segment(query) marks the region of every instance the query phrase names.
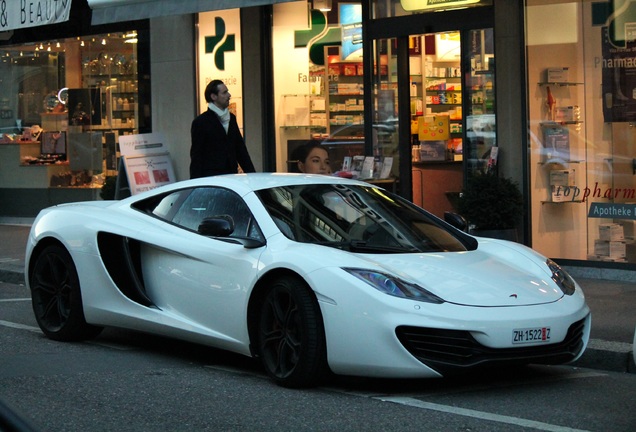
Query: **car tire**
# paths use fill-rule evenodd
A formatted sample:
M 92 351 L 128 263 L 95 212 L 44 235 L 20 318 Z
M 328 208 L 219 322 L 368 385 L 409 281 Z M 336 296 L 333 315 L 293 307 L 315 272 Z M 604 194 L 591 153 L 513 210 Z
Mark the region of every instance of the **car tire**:
M 259 356 L 268 375 L 279 385 L 291 388 L 298 388 L 315 386 L 325 378 L 328 372 L 326 357 L 326 348 L 323 321 L 319 306 L 315 297 L 305 282 L 295 276 L 276 279 L 264 296 L 260 312 L 259 327 Z
M 76 341 L 89 339 L 98 335 L 103 328 L 87 324 L 85 320 L 79 280 L 75 265 L 68 251 L 59 245 L 52 245 L 45 248 L 37 257 L 29 277 L 33 309 L 37 323 L 45 335 L 51 339 L 61 341 Z

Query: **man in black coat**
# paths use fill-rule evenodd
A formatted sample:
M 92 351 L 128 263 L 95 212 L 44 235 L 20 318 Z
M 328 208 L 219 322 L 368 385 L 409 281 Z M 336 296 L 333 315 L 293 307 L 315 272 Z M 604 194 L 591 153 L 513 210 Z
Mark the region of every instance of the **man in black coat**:
M 226 85 L 221 80 L 213 80 L 207 85 L 204 93 L 205 99 L 208 103 L 208 110 L 194 119 L 191 126 L 191 150 L 190 177 L 195 178 L 223 174 L 237 173 L 239 164 L 243 172 L 256 172 L 240 131 L 235 115 L 228 111 L 231 96 Z

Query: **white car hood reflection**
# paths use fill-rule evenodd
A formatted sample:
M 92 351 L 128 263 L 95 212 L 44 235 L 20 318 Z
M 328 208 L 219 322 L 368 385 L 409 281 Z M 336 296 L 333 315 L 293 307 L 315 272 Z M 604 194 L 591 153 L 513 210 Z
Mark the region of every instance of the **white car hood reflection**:
M 389 273 L 399 276 L 416 283 L 450 303 L 473 306 L 491 307 L 536 305 L 555 302 L 563 297 L 563 293 L 550 278 L 548 273 L 542 272 L 538 264 L 533 268 L 522 268 L 511 261 L 504 261 L 480 250 L 467 252 L 414 254 L 404 255 L 383 255 L 380 260 L 378 255 L 368 257 L 375 261 Z M 526 267 L 529 262 L 525 260 Z

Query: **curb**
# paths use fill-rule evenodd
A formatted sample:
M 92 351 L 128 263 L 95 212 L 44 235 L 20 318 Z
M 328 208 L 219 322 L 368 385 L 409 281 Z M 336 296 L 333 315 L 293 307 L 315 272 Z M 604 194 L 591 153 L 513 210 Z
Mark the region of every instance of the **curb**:
M 626 343 L 607 341 L 596 339 L 590 339 L 587 349 L 581 357 L 571 365 L 573 366 L 610 371 L 617 372 L 636 373 L 636 367 L 635 360 L 632 353 L 632 344 Z

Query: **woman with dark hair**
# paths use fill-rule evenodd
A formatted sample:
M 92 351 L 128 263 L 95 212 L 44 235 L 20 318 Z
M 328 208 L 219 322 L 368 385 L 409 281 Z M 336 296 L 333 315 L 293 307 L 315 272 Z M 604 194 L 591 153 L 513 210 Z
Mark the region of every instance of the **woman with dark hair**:
M 327 175 L 331 174 L 329 155 L 327 150 L 318 140 L 310 140 L 305 144 L 297 148 L 294 152 L 292 158 L 292 172 L 296 172 L 312 174 L 322 174 Z

